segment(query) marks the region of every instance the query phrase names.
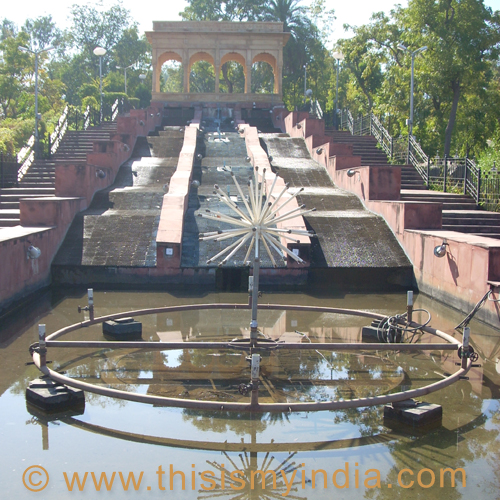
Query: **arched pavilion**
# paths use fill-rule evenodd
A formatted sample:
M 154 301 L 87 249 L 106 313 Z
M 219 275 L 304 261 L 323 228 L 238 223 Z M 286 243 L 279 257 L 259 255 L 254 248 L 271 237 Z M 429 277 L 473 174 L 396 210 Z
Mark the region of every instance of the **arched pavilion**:
M 274 22 L 223 22 L 203 21 L 199 22 L 185 21 L 171 22 L 153 21 L 153 30 L 145 33 L 152 46 L 152 67 L 153 71 L 152 100 L 168 102 L 260 102 L 272 100 L 277 102 L 282 100 L 282 84 L 283 48 L 291 34 L 283 32 L 283 24 Z M 190 74 L 193 64 L 199 61 L 206 61 L 214 67 L 215 79 L 215 93 L 190 93 Z M 245 78 L 244 93 L 220 93 L 219 78 L 222 65 L 229 61 L 234 61 L 242 65 Z M 183 92 L 160 92 L 160 77 L 162 64 L 172 59 L 182 64 L 183 72 Z M 274 77 L 274 90 L 272 94 L 258 93 L 251 93 L 251 68 L 255 62 L 265 62 L 271 66 Z

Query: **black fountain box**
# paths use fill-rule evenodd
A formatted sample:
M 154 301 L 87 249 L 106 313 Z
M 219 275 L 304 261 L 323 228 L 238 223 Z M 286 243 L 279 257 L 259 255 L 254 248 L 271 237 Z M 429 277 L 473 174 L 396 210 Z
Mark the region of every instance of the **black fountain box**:
M 55 412 L 75 408 L 84 408 L 85 404 L 85 396 L 83 390 L 63 385 L 48 378 L 39 378 L 29 382 L 26 392 L 26 398 L 27 402 L 46 412 Z
M 131 317 L 109 320 L 103 323 L 102 327 L 104 336 L 110 340 L 137 340 L 142 339 L 142 323 L 136 321 Z

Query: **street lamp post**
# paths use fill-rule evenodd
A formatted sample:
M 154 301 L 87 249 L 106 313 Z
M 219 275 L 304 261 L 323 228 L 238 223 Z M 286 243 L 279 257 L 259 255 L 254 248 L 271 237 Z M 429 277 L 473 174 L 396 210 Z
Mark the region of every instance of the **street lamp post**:
M 100 123 L 102 122 L 103 116 L 102 107 L 103 109 L 102 90 L 102 57 L 106 54 L 107 50 L 101 47 L 96 47 L 93 51 L 95 55 L 99 57 L 99 67 L 100 85 L 99 90 L 100 88 Z
M 337 60 L 336 71 L 336 91 L 335 98 L 334 121 L 334 126 L 337 130 L 338 128 L 338 90 L 339 80 L 340 62 L 344 59 L 344 55 L 339 51 L 333 53 L 333 57 Z
M 413 123 L 413 111 L 414 89 L 414 60 L 416 55 L 427 50 L 427 46 L 424 46 L 412 52 L 407 47 L 402 44 L 398 44 L 398 48 L 405 52 L 410 53 L 411 57 L 411 68 L 410 103 L 410 108 L 409 131 L 409 136 L 412 137 Z
M 306 95 L 307 87 L 306 89 L 307 75 L 307 67 L 304 63 L 303 69 L 304 67 L 304 105 L 306 102 Z
M 135 63 L 134 63 L 126 67 L 124 67 L 116 66 L 117 69 L 123 69 L 124 71 L 125 92 L 126 95 L 127 93 L 127 69 L 128 69 L 135 65 Z
M 39 54 L 49 51 L 54 49 L 54 47 L 49 47 L 38 50 L 32 50 L 27 48 L 23 46 L 19 46 L 18 49 L 23 52 L 32 53 L 35 57 L 35 130 L 34 134 L 35 138 L 35 158 L 39 158 L 39 133 L 38 129 L 39 121 L 41 117 L 38 112 L 38 62 Z

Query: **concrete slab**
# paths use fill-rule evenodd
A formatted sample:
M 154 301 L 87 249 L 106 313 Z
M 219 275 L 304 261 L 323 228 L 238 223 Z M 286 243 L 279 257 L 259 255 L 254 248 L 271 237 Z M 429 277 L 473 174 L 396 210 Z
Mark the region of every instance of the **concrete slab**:
M 400 403 L 396 403 L 384 406 L 384 419 L 393 420 L 402 423 L 414 426 L 420 426 L 427 425 L 432 422 L 440 421 L 442 418 L 442 406 L 423 402 L 414 402 L 411 400 L 408 402 L 404 401 Z

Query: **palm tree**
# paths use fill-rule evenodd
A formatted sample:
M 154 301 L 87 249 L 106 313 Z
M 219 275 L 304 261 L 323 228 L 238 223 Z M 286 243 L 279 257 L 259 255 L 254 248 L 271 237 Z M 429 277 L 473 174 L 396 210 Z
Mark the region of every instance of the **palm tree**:
M 265 5 L 264 18 L 269 21 L 283 22 L 283 30 L 286 32 L 290 32 L 294 38 L 296 38 L 297 30 L 304 26 L 303 18 L 305 17 L 305 11 L 303 7 L 299 6 L 300 0 L 271 0 Z

